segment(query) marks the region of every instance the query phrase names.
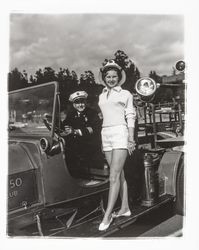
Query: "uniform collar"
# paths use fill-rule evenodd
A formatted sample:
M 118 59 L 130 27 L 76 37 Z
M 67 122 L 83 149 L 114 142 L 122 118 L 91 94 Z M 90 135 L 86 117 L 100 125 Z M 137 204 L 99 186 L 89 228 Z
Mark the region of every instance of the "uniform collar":
M 81 116 L 85 114 L 85 110 L 82 112 L 76 111 L 79 117 L 80 116 Z
M 113 90 L 119 92 L 120 92 L 122 88 L 120 86 L 116 86 L 110 89 L 111 90 Z M 109 90 L 107 87 L 106 86 L 103 90 L 103 92 L 108 92 Z
M 80 112 L 75 109 L 74 110 L 75 113 L 73 113 L 79 117 L 85 114 L 86 110 L 86 107 L 85 110 L 82 112 Z

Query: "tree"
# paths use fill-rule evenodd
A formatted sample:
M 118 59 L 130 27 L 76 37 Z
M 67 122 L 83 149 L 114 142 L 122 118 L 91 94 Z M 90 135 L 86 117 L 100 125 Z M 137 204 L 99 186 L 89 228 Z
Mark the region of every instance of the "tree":
M 61 105 L 62 105 L 64 109 L 64 107 L 68 101 L 70 94 L 75 91 L 76 88 L 77 90 L 78 84 L 78 80 L 77 75 L 75 71 L 71 71 L 71 73 L 68 68 L 60 68 L 58 72 L 56 74 L 56 79 L 60 84 L 60 93 Z
M 30 85 L 35 85 L 36 83 L 36 77 L 35 79 L 33 75 L 30 75 Z
M 56 77 L 58 82 L 63 82 L 71 79 L 71 77 L 72 79 L 71 74 L 68 68 L 60 68 L 58 72 L 57 74 L 56 72 Z
M 103 85 L 99 84 L 96 83 L 94 75 L 92 71 L 90 70 L 85 71 L 80 75 L 79 88 L 87 92 L 88 93 L 88 97 L 87 102 L 88 100 L 88 105 L 89 105 L 93 108 L 97 110 L 99 110 L 98 103 L 98 99 L 101 92 L 104 87 Z
M 126 75 L 126 80 L 123 86 L 123 88 L 128 90 L 133 93 L 135 93 L 135 84 L 140 77 L 140 73 L 138 69 L 132 61 L 133 60 L 129 59 L 125 69 Z
M 82 87 L 86 89 L 89 89 L 90 86 L 95 84 L 95 79 L 94 75 L 92 71 L 88 70 L 81 74 L 80 79 L 80 87 Z
M 24 88 L 28 86 L 28 83 L 27 74 L 25 70 L 24 69 L 22 74 L 17 68 L 15 68 L 10 72 L 8 74 L 8 91 L 16 90 L 19 89 Z
M 36 71 L 35 75 L 30 77 L 30 82 L 33 84 L 40 84 L 53 81 L 56 81 L 57 77 L 56 79 L 55 71 L 50 67 L 45 67 L 43 71 L 40 67 L 40 69 Z
M 57 79 L 55 74 L 55 70 L 54 70 L 50 67 L 45 67 L 43 73 L 44 81 L 47 82 L 56 81 Z
M 162 77 L 158 75 L 157 75 L 156 71 L 150 71 L 149 76 L 151 78 L 157 83 L 162 83 Z
M 128 64 L 128 60 L 129 60 L 127 55 L 126 55 L 124 51 L 118 50 L 117 50 L 114 55 L 115 57 L 115 62 L 119 65 L 124 69 L 126 69 L 126 68 Z

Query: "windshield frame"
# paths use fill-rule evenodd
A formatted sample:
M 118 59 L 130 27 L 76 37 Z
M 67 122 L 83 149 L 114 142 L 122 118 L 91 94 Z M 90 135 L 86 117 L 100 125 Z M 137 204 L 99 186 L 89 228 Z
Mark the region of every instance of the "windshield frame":
M 53 138 L 55 129 L 56 111 L 57 101 L 57 97 L 59 94 L 59 86 L 58 82 L 54 81 L 52 82 L 51 82 L 40 84 L 36 86 L 33 86 L 26 88 L 21 89 L 8 92 L 8 103 L 9 101 L 9 95 L 12 94 L 23 92 L 24 92 L 30 89 L 34 89 L 43 87 L 47 86 L 54 85 L 54 94 L 53 99 L 52 116 L 52 126 L 51 130 L 46 130 L 42 136 L 49 136 L 52 138 Z M 12 134 L 9 131 L 9 137 L 21 137 L 23 136 L 28 137 L 32 137 L 37 136 L 42 134 L 37 133 L 33 134 L 27 134 L 19 132 Z M 9 125 L 9 120 L 8 123 Z

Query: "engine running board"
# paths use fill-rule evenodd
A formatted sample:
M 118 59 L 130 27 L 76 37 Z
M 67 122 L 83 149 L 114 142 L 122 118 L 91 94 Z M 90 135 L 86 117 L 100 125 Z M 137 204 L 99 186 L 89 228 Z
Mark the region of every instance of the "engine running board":
M 104 237 L 110 235 L 119 230 L 135 222 L 138 218 L 163 205 L 169 202 L 173 201 L 174 197 L 170 195 L 165 195 L 161 197 L 160 197 L 158 201 L 153 205 L 149 207 L 139 206 L 133 208 L 132 211 L 132 215 L 128 217 L 122 217 L 114 219 L 114 220 L 110 226 L 106 231 L 100 232 L 98 229 L 100 223 L 102 219 L 102 215 L 99 215 L 95 217 L 81 223 L 76 224 L 72 226 L 68 229 L 63 229 L 52 234 L 49 236 L 60 237 Z

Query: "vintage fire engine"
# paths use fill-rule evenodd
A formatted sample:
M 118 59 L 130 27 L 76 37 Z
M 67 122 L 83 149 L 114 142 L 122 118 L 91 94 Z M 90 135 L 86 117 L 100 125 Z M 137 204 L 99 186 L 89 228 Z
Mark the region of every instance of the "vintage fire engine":
M 66 155 L 65 140 L 60 129 L 60 100 L 59 85 L 56 81 L 16 91 L 9 92 L 9 163 L 8 194 L 8 223 L 7 230 L 9 236 L 48 236 L 71 237 L 96 237 L 105 236 L 133 222 L 139 217 L 167 203 L 174 204 L 177 212 L 183 214 L 184 208 L 184 156 L 183 147 L 184 143 L 183 132 L 184 120 L 180 103 L 173 107 L 163 107 L 150 103 L 158 87 L 157 83 L 150 78 L 140 78 L 136 84 L 137 98 L 144 104 L 144 121 L 138 125 L 138 146 L 132 158 L 127 160 L 125 170 L 128 176 L 129 200 L 132 205 L 132 216 L 116 218 L 107 231 L 103 232 L 98 232 L 98 226 L 102 218 L 106 203 L 109 185 L 108 168 L 103 166 L 99 169 L 92 168 L 82 176 L 72 176 L 66 162 Z M 118 201 L 115 208 L 117 210 Z

